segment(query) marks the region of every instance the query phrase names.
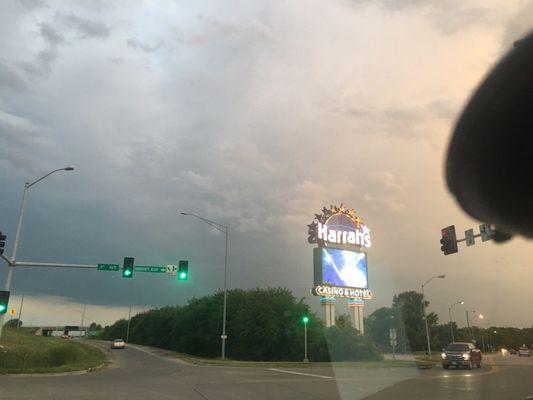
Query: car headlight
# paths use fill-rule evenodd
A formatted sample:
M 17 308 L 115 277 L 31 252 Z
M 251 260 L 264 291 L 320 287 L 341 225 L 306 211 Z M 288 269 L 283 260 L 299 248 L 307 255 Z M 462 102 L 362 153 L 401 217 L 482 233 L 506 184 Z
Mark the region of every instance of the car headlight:
M 470 358 L 470 354 L 468 353 L 463 353 L 462 356 L 464 360 L 469 360 Z
M 443 352 L 442 351 L 441 356 L 443 360 L 446 359 L 446 354 L 447 353 Z

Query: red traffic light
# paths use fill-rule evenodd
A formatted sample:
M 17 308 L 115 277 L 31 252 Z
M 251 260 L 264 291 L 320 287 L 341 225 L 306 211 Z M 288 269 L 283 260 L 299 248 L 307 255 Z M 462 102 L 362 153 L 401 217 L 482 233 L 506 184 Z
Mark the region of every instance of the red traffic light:
M 440 241 L 441 245 L 441 251 L 446 255 L 447 255 L 459 252 L 458 251 L 456 233 L 454 224 L 441 230 L 441 237 Z

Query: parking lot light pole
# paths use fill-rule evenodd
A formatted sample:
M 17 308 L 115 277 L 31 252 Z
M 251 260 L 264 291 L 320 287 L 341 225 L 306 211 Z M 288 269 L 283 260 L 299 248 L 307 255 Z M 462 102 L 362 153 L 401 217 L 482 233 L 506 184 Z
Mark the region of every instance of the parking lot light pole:
M 196 218 L 211 226 L 217 230 L 225 234 L 225 247 L 224 270 L 224 283 L 223 306 L 223 321 L 221 339 L 221 359 L 224 360 L 225 358 L 225 352 L 227 336 L 226 333 L 227 307 L 227 266 L 228 244 L 228 225 L 223 225 L 200 216 L 192 213 L 181 211 L 179 215 L 187 216 L 191 216 Z
M 12 253 L 10 261 L 7 267 L 8 268 L 6 280 L 4 286 L 4 290 L 8 291 L 10 290 L 14 266 L 15 268 L 16 257 L 20 241 L 20 233 L 24 215 L 26 198 L 28 190 L 33 186 L 39 182 L 43 180 L 52 174 L 61 171 L 72 171 L 75 169 L 69 165 L 65 167 L 53 170 L 36 180 L 30 183 L 28 182 L 25 183 L 24 188 L 17 224 L 14 244 Z M 0 318 L 0 338 L 1 338 L 4 321 L 4 313 Z
M 464 301 L 460 301 L 453 303 L 449 308 L 449 317 L 451 333 L 452 343 L 455 342 L 453 325 L 452 320 L 452 309 L 455 305 L 459 304 L 463 305 L 464 303 Z
M 427 318 L 426 303 L 424 296 L 424 287 L 428 285 L 432 280 L 436 278 L 443 279 L 445 278 L 445 275 L 438 275 L 430 278 L 423 284 L 421 285 L 422 293 L 423 308 L 425 325 L 426 334 L 427 342 L 428 357 L 431 358 L 431 348 L 429 330 Z

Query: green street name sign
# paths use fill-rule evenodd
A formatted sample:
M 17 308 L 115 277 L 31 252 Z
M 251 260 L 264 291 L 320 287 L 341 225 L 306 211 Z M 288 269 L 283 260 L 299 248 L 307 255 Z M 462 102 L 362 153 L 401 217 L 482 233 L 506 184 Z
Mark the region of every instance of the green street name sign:
M 166 271 L 166 267 L 162 266 L 144 266 L 138 265 L 134 267 L 134 270 L 137 272 L 141 272 L 160 273 L 165 273 Z
M 108 271 L 119 271 L 119 265 L 117 264 L 98 264 L 97 266 L 97 270 Z

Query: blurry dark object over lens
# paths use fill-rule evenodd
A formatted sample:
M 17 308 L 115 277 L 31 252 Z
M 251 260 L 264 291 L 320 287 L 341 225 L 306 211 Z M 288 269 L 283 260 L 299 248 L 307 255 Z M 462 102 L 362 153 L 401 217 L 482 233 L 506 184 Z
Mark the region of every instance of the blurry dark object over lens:
M 519 234 L 533 238 L 533 33 L 523 39 L 516 41 L 512 50 L 492 70 L 473 95 L 459 119 L 452 137 L 446 163 L 446 174 L 448 186 L 464 210 L 473 217 L 481 221 L 495 224 L 498 233 L 495 238 L 499 241 L 507 240 L 512 234 Z

